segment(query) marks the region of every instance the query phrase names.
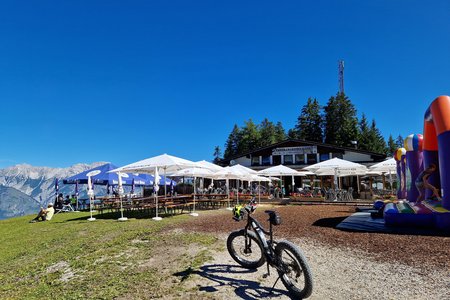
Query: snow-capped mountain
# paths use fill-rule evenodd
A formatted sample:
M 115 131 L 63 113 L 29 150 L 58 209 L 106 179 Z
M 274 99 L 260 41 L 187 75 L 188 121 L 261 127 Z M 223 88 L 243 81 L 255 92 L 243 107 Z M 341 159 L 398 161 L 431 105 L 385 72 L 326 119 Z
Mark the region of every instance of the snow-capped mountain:
M 33 166 L 26 164 L 22 164 L 2 169 L 0 169 L 0 185 L 14 188 L 31 197 L 39 203 L 42 198 L 42 203 L 46 203 L 55 197 L 55 179 L 59 178 L 59 191 L 65 194 L 69 194 L 73 193 L 74 187 L 73 185 L 66 185 L 62 184 L 62 180 L 66 178 L 106 163 L 107 162 L 98 162 L 90 164 L 77 164 L 67 168 L 61 168 L 39 167 Z

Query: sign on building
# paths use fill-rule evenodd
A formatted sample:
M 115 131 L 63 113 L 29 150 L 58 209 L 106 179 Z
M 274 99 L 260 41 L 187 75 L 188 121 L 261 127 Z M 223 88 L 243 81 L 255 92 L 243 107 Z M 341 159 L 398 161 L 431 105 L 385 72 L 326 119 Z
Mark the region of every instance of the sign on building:
M 306 154 L 316 154 L 317 152 L 317 146 L 301 146 L 297 147 L 286 147 L 276 148 L 272 150 L 272 155 L 287 155 Z

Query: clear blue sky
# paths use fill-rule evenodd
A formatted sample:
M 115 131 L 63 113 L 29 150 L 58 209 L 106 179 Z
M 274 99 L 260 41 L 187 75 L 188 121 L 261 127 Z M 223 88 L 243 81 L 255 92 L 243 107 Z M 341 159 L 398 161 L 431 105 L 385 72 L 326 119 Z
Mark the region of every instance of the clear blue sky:
M 258 123 L 265 117 L 282 122 L 286 130 L 293 127 L 301 108 L 308 97 L 317 97 L 323 106 L 338 89 L 337 60 L 345 59 L 345 90 L 360 114 L 364 112 L 369 119 L 375 118 L 384 136 L 422 132 L 423 115 L 430 102 L 438 95 L 450 93 L 450 1 L 444 1 L 269 1 L 91 1 L 1 1 L 0 8 L 0 123 L 1 132 L 0 167 L 21 163 L 44 166 L 63 167 L 80 162 L 109 161 L 121 165 L 164 153 L 171 154 L 194 160 L 211 160 L 215 144 L 222 147 L 234 124 L 243 125 L 244 120 L 251 118 Z

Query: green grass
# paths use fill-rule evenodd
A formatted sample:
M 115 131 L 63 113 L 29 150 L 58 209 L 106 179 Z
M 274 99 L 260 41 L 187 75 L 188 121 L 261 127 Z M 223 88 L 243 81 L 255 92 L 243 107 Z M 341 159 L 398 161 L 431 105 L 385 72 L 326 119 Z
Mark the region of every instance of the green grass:
M 121 296 L 128 299 L 161 297 L 173 293 L 178 293 L 183 290 L 181 279 L 174 279 L 173 273 L 190 268 L 196 269 L 212 257 L 207 248 L 216 247 L 217 237 L 205 234 L 179 233 L 163 230 L 169 226 L 180 224 L 186 221 L 189 217 L 185 215 L 167 218 L 159 222 L 153 221 L 149 218 L 133 218 L 126 222 L 117 222 L 117 215 L 109 215 L 110 219 L 98 219 L 93 222 L 87 221 L 88 213 L 68 213 L 56 215 L 52 221 L 29 224 L 30 216 L 0 221 L 0 299 L 36 299 L 40 298 L 53 299 L 110 299 Z

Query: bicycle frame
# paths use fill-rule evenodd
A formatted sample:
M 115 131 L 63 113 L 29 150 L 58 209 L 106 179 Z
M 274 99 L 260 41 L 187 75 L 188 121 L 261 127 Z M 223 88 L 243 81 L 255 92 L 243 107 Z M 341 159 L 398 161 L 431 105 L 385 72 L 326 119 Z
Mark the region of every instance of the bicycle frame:
M 250 212 L 247 210 L 248 214 L 247 219 L 247 223 L 245 227 L 246 232 L 251 229 L 255 232 L 258 239 L 264 249 L 264 254 L 268 263 L 273 266 L 275 262 L 274 259 L 275 258 L 274 251 L 274 244 L 273 237 L 272 224 L 270 223 L 269 231 L 266 231 L 260 223 L 256 219 L 252 217 Z M 245 243 L 245 247 L 247 250 L 249 240 L 246 238 Z M 270 237 L 269 242 L 265 235 L 269 235 Z

